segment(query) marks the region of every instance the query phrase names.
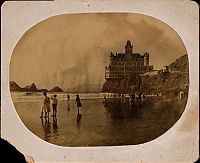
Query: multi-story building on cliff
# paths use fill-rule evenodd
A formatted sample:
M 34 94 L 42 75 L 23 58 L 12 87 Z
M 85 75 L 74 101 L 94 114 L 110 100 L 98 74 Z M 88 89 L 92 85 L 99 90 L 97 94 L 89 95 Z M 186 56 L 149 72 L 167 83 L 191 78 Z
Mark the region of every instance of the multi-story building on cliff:
M 139 74 L 147 72 L 153 70 L 153 66 L 150 66 L 149 63 L 149 55 L 146 51 L 143 55 L 139 53 L 133 53 L 133 46 L 130 41 L 131 40 L 128 40 L 126 45 L 125 46 L 125 53 L 117 53 L 114 55 L 111 51 L 110 57 L 110 61 L 109 65 L 105 67 L 105 77 L 106 79 L 121 78 L 126 78 L 130 77 L 135 73 L 139 73 Z

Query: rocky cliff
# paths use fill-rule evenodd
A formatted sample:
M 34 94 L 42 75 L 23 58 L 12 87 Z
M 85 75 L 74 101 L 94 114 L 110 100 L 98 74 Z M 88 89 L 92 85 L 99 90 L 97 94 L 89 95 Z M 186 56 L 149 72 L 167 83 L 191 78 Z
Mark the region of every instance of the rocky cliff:
M 176 71 L 183 71 L 188 72 L 189 71 L 188 66 L 189 65 L 188 62 L 188 56 L 186 55 L 181 56 L 180 58 L 176 59 L 176 61 L 171 63 L 169 66 L 170 69 Z
M 36 85 L 33 83 L 29 86 L 27 86 L 23 87 L 23 88 L 19 86 L 16 82 L 12 81 L 10 81 L 10 91 L 26 92 L 48 92 L 48 90 L 46 89 L 38 89 Z
M 178 93 L 179 91 L 188 89 L 189 82 L 188 79 L 188 73 L 181 72 L 177 72 L 161 73 L 163 72 L 159 73 L 160 74 L 150 76 L 148 75 L 141 76 L 142 80 L 141 88 L 141 92 L 145 93 L 146 94 L 155 94 L 160 93 L 164 94 L 169 92 Z
M 172 92 L 176 94 L 178 92 L 181 90 L 185 90 L 188 89 L 189 84 L 188 67 L 188 62 L 187 55 L 185 55 L 179 58 L 174 62 L 169 65 L 169 68 L 173 70 L 174 71 L 168 72 L 162 72 L 161 70 L 156 72 L 157 73 L 142 74 L 144 75 L 134 74 L 131 78 L 119 79 L 112 79 L 106 80 L 106 81 L 103 86 L 102 92 L 119 93 L 130 93 L 128 94 L 134 93 L 141 92 L 145 94 L 153 94 L 162 93 L 164 94 L 168 92 Z
M 106 81 L 103 86 L 103 90 L 101 91 L 105 92 L 120 93 L 131 93 L 136 92 L 140 90 L 141 80 L 141 76 L 140 78 L 139 74 L 134 74 L 132 78 L 124 79 L 114 79 L 106 80 Z

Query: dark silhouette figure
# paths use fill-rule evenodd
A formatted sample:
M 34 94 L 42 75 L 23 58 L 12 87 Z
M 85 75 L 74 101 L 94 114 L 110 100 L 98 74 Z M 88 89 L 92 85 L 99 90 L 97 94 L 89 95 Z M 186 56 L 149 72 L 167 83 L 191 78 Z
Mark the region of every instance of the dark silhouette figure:
M 78 113 L 79 115 L 79 108 L 82 107 L 82 106 L 79 95 L 76 95 L 76 99 L 75 103 L 77 104 Z
M 68 93 L 67 97 L 67 101 L 68 113 L 70 110 L 70 97 Z
M 141 91 L 138 95 L 139 100 L 141 100 L 142 95 Z

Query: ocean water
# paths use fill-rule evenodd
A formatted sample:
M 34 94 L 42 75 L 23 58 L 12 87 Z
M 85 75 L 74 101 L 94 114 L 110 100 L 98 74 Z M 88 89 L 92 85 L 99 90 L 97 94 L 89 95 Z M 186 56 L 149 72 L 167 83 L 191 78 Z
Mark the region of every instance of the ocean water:
M 39 118 L 42 106 L 43 106 L 43 97 L 41 93 L 37 94 L 11 93 L 14 105 L 21 120 L 28 129 L 40 138 L 50 143 L 62 146 L 102 146 L 125 145 L 131 145 L 144 143 L 152 140 L 162 135 L 176 123 L 184 111 L 187 99 L 165 99 L 161 97 L 147 97 L 141 100 L 135 100 L 134 106 L 130 107 L 128 103 L 121 103 L 120 100 L 108 101 L 105 106 L 103 93 L 79 93 L 83 107 L 80 108 L 79 114 L 75 102 L 75 94 L 70 94 L 70 107 L 68 107 L 66 99 L 67 99 L 67 94 L 63 93 L 58 93 L 58 113 L 56 118 L 51 117 L 44 119 Z M 50 96 L 54 94 L 49 94 Z

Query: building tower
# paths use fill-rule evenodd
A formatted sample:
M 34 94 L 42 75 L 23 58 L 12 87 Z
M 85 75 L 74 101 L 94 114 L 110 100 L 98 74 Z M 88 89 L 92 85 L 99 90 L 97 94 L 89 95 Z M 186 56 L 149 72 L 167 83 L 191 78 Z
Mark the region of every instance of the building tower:
M 130 40 L 128 40 L 126 45 L 125 46 L 125 53 L 128 54 L 132 54 L 133 52 L 133 44 L 132 46 Z
M 149 55 L 146 51 L 144 54 L 144 66 L 149 66 Z
M 110 56 L 110 64 L 113 64 L 114 59 L 114 55 L 111 51 Z

